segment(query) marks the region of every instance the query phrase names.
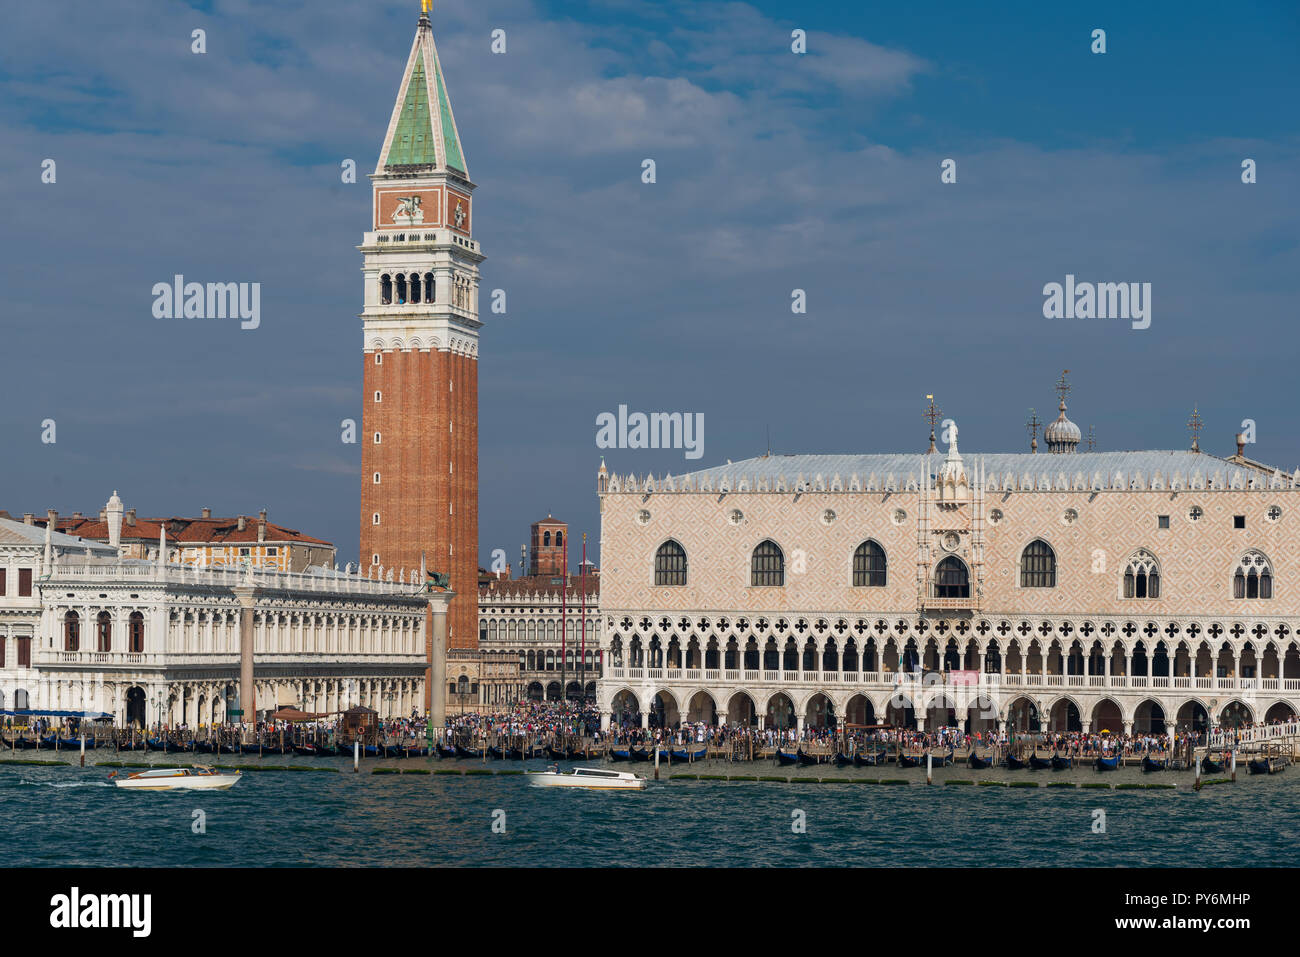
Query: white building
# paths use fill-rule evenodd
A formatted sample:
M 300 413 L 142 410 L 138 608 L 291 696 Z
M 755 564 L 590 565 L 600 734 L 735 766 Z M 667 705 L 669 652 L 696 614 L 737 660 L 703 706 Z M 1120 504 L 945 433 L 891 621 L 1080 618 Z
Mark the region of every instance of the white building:
M 239 699 L 242 633 L 252 641 L 253 678 L 258 713 L 291 704 L 310 712 L 331 712 L 362 703 L 389 717 L 422 711 L 428 665 L 426 615 L 432 605 L 435 632 L 445 628 L 446 596 L 428 592 L 416 570 L 388 571 L 384 581 L 316 566 L 300 574 L 261 569 L 206 568 L 118 557 L 117 543 L 95 543 L 7 519 L 0 523 L 0 707 L 112 712 L 118 725 L 133 721 L 199 724 L 224 721 Z

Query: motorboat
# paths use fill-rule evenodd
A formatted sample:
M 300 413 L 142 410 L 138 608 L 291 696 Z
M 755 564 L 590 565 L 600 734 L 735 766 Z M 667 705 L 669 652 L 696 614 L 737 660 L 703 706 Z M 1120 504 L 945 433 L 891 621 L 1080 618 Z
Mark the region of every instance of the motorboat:
M 562 772 L 553 764 L 546 771 L 525 773 L 531 786 L 540 787 L 569 787 L 593 789 L 634 790 L 645 789 L 647 781 L 644 777 L 630 772 L 580 767 Z
M 116 787 L 143 790 L 162 790 L 203 789 L 222 790 L 232 788 L 242 776 L 240 772 L 219 771 L 213 767 L 199 765 L 189 768 L 159 768 L 133 773 L 125 777 L 117 777 L 115 771 L 109 775 Z

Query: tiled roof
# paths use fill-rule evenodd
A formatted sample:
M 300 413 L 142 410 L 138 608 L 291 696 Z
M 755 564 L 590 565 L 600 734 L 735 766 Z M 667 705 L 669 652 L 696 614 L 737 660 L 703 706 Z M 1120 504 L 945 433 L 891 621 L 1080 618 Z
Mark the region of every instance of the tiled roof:
M 123 542 L 142 541 L 157 542 L 162 523 L 166 523 L 168 541 L 175 544 L 258 544 L 258 518 L 246 517 L 243 531 L 238 528 L 238 518 L 136 518 L 134 526 L 123 520 L 121 538 Z M 86 538 L 107 541 L 109 537 L 108 523 L 96 517 L 77 518 L 60 516 L 57 522 L 56 530 Z M 263 544 L 293 543 L 332 546 L 329 542 L 306 535 L 298 531 L 267 522 Z M 37 517 L 35 526 L 43 529 L 46 522 L 45 517 Z
M 28 525 L 22 522 L 0 517 L 0 544 L 12 544 L 43 545 L 45 540 L 45 526 Z M 72 549 L 83 550 L 88 547 L 95 553 L 104 552 L 115 552 L 112 548 L 96 541 L 90 541 L 55 531 L 51 536 L 52 545 L 59 549 Z
M 1260 476 L 1261 470 L 1239 465 L 1206 453 L 1178 450 L 1163 451 L 1081 452 L 1071 454 L 962 452 L 963 463 L 968 472 L 977 464 L 982 464 L 988 476 L 1056 474 L 1061 471 L 1069 477 L 1081 472 L 1084 476 L 1141 473 L 1148 477 L 1158 472 L 1167 478 L 1177 472 L 1187 476 L 1197 472 L 1211 474 L 1222 471 L 1229 480 L 1238 473 L 1243 478 Z M 928 470 L 931 475 L 938 475 L 945 456 L 940 452 L 928 456 L 919 454 L 800 454 L 761 456 L 684 474 L 698 478 L 706 476 L 713 480 L 750 478 L 795 480 L 799 475 L 810 481 L 820 474 L 828 480 L 838 473 L 846 482 L 853 473 L 864 478 L 873 473 L 881 480 L 892 473 L 900 482 L 913 475 L 919 479 Z
M 487 584 L 480 586 L 480 594 L 503 598 L 514 596 L 527 596 L 535 594 L 558 596 L 562 586 L 553 583 L 553 576 L 526 576 L 521 578 L 509 580 L 494 580 Z M 599 597 L 599 572 L 585 575 L 585 593 L 592 597 Z M 568 579 L 568 591 L 581 593 L 584 576 L 570 575 Z

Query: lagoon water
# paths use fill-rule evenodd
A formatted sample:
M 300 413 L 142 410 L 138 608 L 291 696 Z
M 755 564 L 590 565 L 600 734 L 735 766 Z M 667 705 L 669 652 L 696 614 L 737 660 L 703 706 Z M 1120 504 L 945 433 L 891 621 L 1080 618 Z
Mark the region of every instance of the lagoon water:
M 1057 772 L 935 769 L 935 786 L 926 787 L 924 769 L 778 769 L 769 764 L 704 763 L 668 769 L 643 792 L 624 793 L 529 788 L 523 775 L 370 774 L 378 766 L 434 770 L 519 768 L 518 764 L 425 760 L 365 762 L 357 775 L 345 759 L 296 759 L 295 764 L 338 769 L 333 772 L 250 771 L 230 792 L 139 793 L 114 788 L 88 755 L 88 767 L 0 765 L 0 817 L 9 866 L 1022 866 L 1293 866 L 1300 823 L 1300 767 L 1276 776 L 1249 776 L 1240 765 L 1237 782 L 1192 791 L 1190 772 L 1143 773 L 1135 767 L 1101 775 L 1087 768 Z M 671 773 L 908 779 L 909 785 L 670 780 Z M 1103 790 L 1045 787 L 1050 782 L 1178 784 L 1177 790 Z M 943 785 L 956 781 L 1037 781 L 1040 788 Z M 292 758 L 232 759 L 231 763 L 270 766 Z M 204 811 L 207 833 L 193 833 L 194 811 Z M 803 812 L 807 833 L 793 833 L 797 812 Z M 1095 833 L 1096 810 L 1104 811 L 1105 833 Z M 618 765 L 653 777 L 651 765 Z M 177 763 L 177 756 L 149 755 L 157 763 Z

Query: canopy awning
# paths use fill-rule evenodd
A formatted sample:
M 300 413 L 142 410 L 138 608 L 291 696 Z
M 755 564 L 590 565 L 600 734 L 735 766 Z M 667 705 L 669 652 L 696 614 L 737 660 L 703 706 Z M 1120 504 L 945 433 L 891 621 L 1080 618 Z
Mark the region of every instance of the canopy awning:
M 112 719 L 113 715 L 109 713 L 60 710 L 22 709 L 0 709 L 0 716 L 30 716 L 53 717 L 72 717 L 84 720 L 101 720 Z
M 325 716 L 323 713 L 307 713 L 292 707 L 285 707 L 277 710 L 270 715 L 270 720 L 275 721 L 286 721 L 290 722 L 299 721 L 308 721 L 317 720 Z

